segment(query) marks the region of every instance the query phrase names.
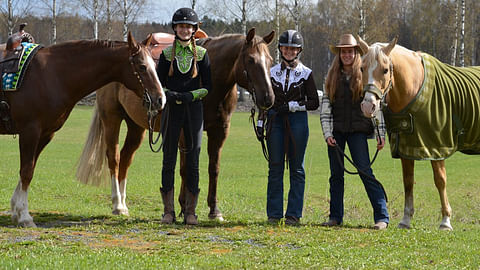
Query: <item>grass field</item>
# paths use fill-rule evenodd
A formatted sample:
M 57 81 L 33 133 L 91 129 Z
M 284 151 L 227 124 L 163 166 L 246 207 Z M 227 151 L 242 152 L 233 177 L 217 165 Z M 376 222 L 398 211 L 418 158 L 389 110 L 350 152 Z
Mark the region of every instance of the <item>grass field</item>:
M 438 231 L 441 217 L 439 197 L 433 182 L 430 162 L 416 162 L 415 213 L 411 230 L 396 229 L 403 213 L 403 188 L 400 162 L 391 158 L 388 150 L 381 151 L 373 167 L 375 175 L 383 183 L 389 198 L 388 206 L 391 217 L 390 227 L 384 231 L 372 230 L 373 214 L 365 191 L 358 176 L 346 176 L 344 227 L 325 228 L 318 225 L 328 217 L 328 160 L 318 115 L 310 115 L 310 138 L 305 161 L 307 175 L 304 212 L 301 227 L 266 224 L 266 201 L 267 165 L 248 121 L 248 114 L 236 112 L 233 117 L 230 135 L 223 150 L 218 190 L 219 204 L 226 220 L 222 223 L 208 220 L 206 198 L 208 186 L 206 140 L 205 135 L 200 161 L 200 182 L 201 190 L 198 209 L 200 225 L 195 227 L 184 226 L 180 222 L 169 226 L 159 224 L 163 207 L 159 193 L 162 154 L 151 152 L 146 141 L 141 147 L 130 170 L 127 191 L 127 203 L 130 213 L 130 217 L 119 217 L 111 215 L 110 189 L 83 185 L 74 180 L 75 167 L 88 131 L 92 111 L 91 107 L 76 107 L 67 122 L 40 156 L 29 192 L 29 209 L 38 227 L 34 229 L 16 228 L 9 219 L 10 198 L 18 181 L 19 162 L 18 138 L 0 135 L 0 269 L 193 269 L 451 269 L 480 269 L 480 175 L 479 158 L 458 153 L 446 161 L 448 179 L 447 190 L 453 211 L 452 224 L 454 232 Z M 179 189 L 179 178 L 177 172 L 176 195 Z M 285 191 L 289 186 L 286 178 Z

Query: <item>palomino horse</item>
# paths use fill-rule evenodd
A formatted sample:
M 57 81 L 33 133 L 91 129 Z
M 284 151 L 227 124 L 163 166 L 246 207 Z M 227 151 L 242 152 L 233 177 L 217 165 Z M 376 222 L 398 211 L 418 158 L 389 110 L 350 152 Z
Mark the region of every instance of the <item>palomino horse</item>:
M 72 41 L 40 49 L 31 61 L 21 87 L 15 91 L 5 93 L 6 99 L 10 106 L 10 111 L 13 122 L 13 129 L 9 132 L 4 124 L 0 122 L 0 134 L 19 134 L 20 160 L 20 179 L 11 199 L 11 206 L 12 220 L 21 226 L 32 227 L 36 226 L 28 210 L 28 188 L 33 176 L 36 163 L 41 152 L 54 136 L 54 132 L 61 128 L 75 105 L 81 98 L 106 84 L 116 81 L 124 84 L 140 98 L 146 95 L 151 102 L 151 107 L 156 109 L 163 108 L 166 100 L 155 69 L 154 61 L 145 45 L 137 43 L 129 32 L 128 42 L 90 41 Z
M 444 64 L 428 54 L 414 52 L 396 44 L 396 38 L 388 44 L 376 43 L 370 46 L 358 37 L 361 49 L 365 53 L 362 59 L 363 81 L 365 94 L 362 104 L 362 111 L 366 117 L 371 117 L 379 110 L 381 100 L 385 99 L 388 106 L 384 104 L 383 110 L 387 126 L 392 156 L 401 159 L 405 195 L 404 216 L 399 224 L 399 228 L 410 228 L 410 223 L 414 213 L 413 191 L 414 179 L 414 160 L 431 160 L 434 177 L 434 181 L 440 195 L 442 219 L 439 229 L 446 230 L 453 230 L 450 223 L 451 209 L 448 201 L 446 189 L 446 173 L 444 160 L 458 150 L 465 153 L 472 154 L 480 153 L 479 109 L 478 102 L 480 91 L 480 67 L 459 68 Z
M 209 218 L 223 220 L 222 214 L 217 205 L 217 185 L 220 163 L 220 153 L 229 131 L 231 115 L 235 108 L 237 100 L 236 84 L 246 88 L 252 95 L 257 106 L 262 109 L 267 109 L 273 104 L 274 98 L 269 72 L 271 60 L 267 45 L 271 43 L 274 36 L 274 31 L 262 38 L 255 35 L 255 29 L 251 28 L 247 35 L 231 34 L 213 38 L 205 39 L 202 45 L 207 49 L 210 58 L 213 88 L 204 99 L 204 127 L 208 136 L 209 174 L 209 186 L 207 202 L 210 209 Z M 97 91 L 97 106 L 84 150 L 80 159 L 77 171 L 77 179 L 84 183 L 100 183 L 106 178 L 103 177 L 105 154 L 107 159 L 111 177 L 112 191 L 113 214 L 128 214 L 128 209 L 125 203 L 127 176 L 127 171 L 148 127 L 144 109 L 140 105 L 142 101 L 136 100 L 121 84 L 111 84 Z M 122 120 L 126 121 L 128 130 L 123 147 L 120 154 L 118 145 L 120 124 Z M 183 211 L 184 201 L 184 185 L 182 180 L 182 186 L 179 199 Z M 183 163 L 185 156 L 181 154 L 181 174 L 184 181 L 185 174 Z M 111 91 L 111 88 L 118 88 L 118 91 Z M 158 131 L 158 124 L 154 129 Z

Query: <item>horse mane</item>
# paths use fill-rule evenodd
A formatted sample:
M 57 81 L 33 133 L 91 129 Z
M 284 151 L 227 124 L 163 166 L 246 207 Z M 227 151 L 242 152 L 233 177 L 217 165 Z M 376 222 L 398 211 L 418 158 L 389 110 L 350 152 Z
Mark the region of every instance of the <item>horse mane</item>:
M 362 59 L 362 60 L 368 62 L 366 63 L 370 63 L 378 59 L 378 60 L 383 62 L 387 62 L 389 57 L 381 50 L 389 44 L 387 43 L 380 43 L 378 42 L 371 45 L 370 46 L 370 50 L 373 50 L 373 53 L 367 53 Z M 416 54 L 416 52 L 410 50 L 400 45 L 396 44 L 394 48 L 391 53 L 392 54 L 405 54 L 412 53 Z
M 76 49 L 83 51 L 86 49 L 105 48 L 118 48 L 126 45 L 127 43 L 123 41 L 96 40 L 74 40 L 72 41 L 68 41 L 57 44 L 52 45 L 46 48 L 59 52 L 65 51 L 72 52 Z
M 241 46 L 244 44 L 245 40 L 245 35 L 241 34 L 223 34 L 223 35 L 215 37 L 209 37 L 206 43 L 212 42 L 220 44 L 222 44 L 225 42 L 235 42 L 236 47 L 237 46 Z M 267 55 L 270 55 L 270 50 L 269 52 L 268 47 L 263 38 L 257 35 L 256 34 L 252 40 L 252 48 L 256 48 L 259 52 L 263 52 Z M 258 46 L 263 43 L 266 46 Z

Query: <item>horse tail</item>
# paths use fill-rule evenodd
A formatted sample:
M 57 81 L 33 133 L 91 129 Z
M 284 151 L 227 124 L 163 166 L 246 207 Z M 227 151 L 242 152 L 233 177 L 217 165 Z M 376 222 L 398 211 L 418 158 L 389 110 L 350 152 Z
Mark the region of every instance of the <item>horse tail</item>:
M 79 159 L 77 168 L 76 177 L 81 183 L 99 186 L 106 186 L 109 182 L 109 172 L 107 164 L 106 151 L 107 147 L 104 138 L 104 128 L 99 116 L 98 105 L 96 105 L 92 119 L 88 136 L 82 153 Z

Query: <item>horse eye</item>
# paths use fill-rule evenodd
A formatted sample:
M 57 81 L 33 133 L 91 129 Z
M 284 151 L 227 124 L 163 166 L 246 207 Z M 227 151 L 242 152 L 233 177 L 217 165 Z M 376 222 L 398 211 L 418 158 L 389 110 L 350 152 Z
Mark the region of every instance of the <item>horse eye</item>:
M 362 68 L 361 66 L 360 71 L 363 72 L 363 67 Z
M 143 64 L 139 65 L 139 67 L 140 71 L 144 72 L 147 71 L 147 66 Z
M 388 73 L 388 69 L 386 67 L 383 71 L 384 74 L 387 74 Z

